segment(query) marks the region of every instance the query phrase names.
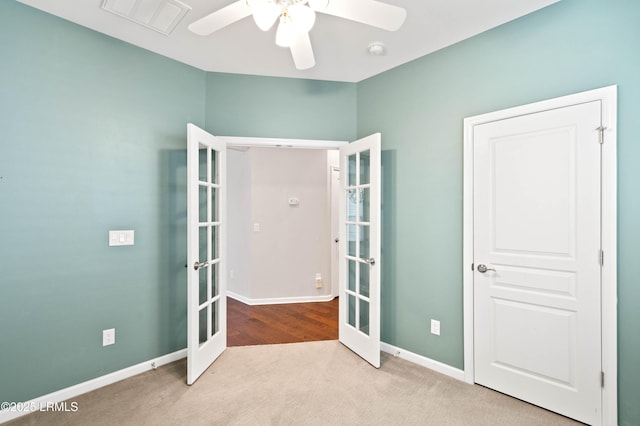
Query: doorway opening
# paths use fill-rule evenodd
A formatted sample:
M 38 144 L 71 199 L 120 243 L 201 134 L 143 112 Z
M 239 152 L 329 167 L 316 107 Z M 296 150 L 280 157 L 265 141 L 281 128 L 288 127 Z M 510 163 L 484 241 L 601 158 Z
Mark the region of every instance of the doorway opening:
M 227 155 L 228 165 L 228 221 L 227 328 L 227 346 L 286 343 L 338 339 L 338 284 L 339 156 L 337 150 L 320 147 L 291 147 L 272 144 L 265 146 L 240 146 L 230 143 Z

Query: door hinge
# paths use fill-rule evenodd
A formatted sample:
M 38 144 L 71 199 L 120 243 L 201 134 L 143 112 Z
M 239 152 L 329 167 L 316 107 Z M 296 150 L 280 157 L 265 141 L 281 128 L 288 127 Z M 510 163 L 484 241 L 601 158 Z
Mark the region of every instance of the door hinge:
M 474 271 L 474 263 L 472 263 L 471 266 L 471 271 Z
M 604 264 L 604 251 L 602 250 L 600 250 L 599 257 L 599 261 L 601 266 L 605 265 Z
M 604 143 L 604 131 L 608 128 L 604 126 L 601 126 L 596 129 L 599 133 L 599 143 L 602 144 Z
M 604 388 L 605 382 L 605 374 L 602 370 L 601 372 L 601 387 Z

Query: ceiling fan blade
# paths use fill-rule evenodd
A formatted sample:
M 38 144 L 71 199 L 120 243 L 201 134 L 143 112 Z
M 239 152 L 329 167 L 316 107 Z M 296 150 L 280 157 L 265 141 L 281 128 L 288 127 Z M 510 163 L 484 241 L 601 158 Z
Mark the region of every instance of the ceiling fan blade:
M 372 0 L 330 0 L 327 7 L 315 11 L 327 14 L 351 20 L 369 25 L 390 31 L 395 31 L 399 29 L 405 21 L 406 15 L 406 10 L 400 7 Z
M 298 31 L 295 36 L 295 38 L 290 48 L 296 69 L 303 70 L 311 68 L 315 66 L 315 60 L 313 50 L 308 32 Z
M 239 0 L 192 23 L 188 27 L 188 29 L 196 34 L 203 36 L 206 36 L 229 25 L 247 17 L 252 14 L 252 10 L 248 5 L 246 0 Z

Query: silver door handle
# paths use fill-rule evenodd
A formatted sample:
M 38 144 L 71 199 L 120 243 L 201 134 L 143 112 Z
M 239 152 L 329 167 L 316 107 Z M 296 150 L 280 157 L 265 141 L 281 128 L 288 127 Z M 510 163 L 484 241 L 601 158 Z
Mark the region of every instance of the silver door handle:
M 372 266 L 376 264 L 376 262 L 374 258 L 370 258 L 368 259 L 363 259 L 364 262 Z
M 333 240 L 337 243 L 339 242 L 339 238 L 337 237 Z
M 201 268 L 205 268 L 209 266 L 209 262 L 208 261 L 202 262 L 197 262 L 197 260 L 194 264 L 194 270 L 198 270 Z
M 488 268 L 487 266 L 483 264 L 479 264 L 477 268 L 478 272 L 483 273 L 484 273 L 488 271 L 492 271 L 496 272 L 496 270 L 492 268 Z

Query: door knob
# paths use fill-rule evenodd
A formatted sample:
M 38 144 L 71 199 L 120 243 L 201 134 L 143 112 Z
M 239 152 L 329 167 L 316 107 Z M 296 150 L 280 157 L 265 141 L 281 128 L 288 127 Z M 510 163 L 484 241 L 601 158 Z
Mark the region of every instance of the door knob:
M 477 268 L 478 272 L 483 273 L 484 273 L 488 271 L 492 271 L 496 272 L 496 270 L 492 268 L 488 268 L 487 266 L 483 264 L 479 264 Z
M 367 259 L 363 259 L 365 263 L 366 263 L 372 266 L 376 264 L 376 262 L 374 258 L 371 258 Z
M 198 271 L 201 267 L 202 268 L 209 266 L 209 264 L 207 261 L 203 262 L 197 262 L 197 260 L 194 264 L 194 270 Z

